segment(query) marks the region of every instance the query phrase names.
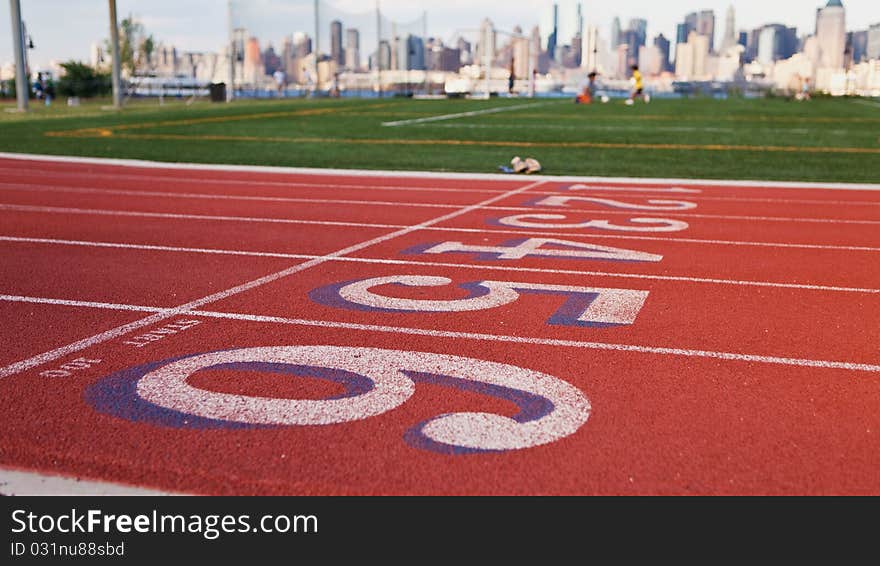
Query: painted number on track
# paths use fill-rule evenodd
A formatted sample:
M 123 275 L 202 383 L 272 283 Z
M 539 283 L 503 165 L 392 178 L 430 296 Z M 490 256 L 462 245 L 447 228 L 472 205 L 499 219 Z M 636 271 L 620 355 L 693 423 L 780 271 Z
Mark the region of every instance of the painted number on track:
M 445 277 L 409 275 L 394 275 L 340 283 L 312 290 L 310 297 L 318 303 L 351 310 L 371 310 L 375 311 L 429 313 L 442 312 L 465 312 L 485 310 L 500 307 L 515 302 L 523 294 L 550 294 L 566 296 L 566 303 L 546 322 L 553 325 L 588 326 L 628 325 L 634 323 L 648 296 L 648 291 L 495 281 L 480 281 L 463 283 L 459 287 L 468 291 L 471 296 L 461 299 L 412 299 L 391 297 L 374 292 L 372 288 L 385 285 L 397 285 L 409 287 L 440 287 L 450 285 L 452 280 Z
M 472 391 L 512 401 L 520 410 L 513 417 L 481 412 L 444 413 L 417 424 L 403 436 L 409 444 L 418 448 L 454 454 L 525 449 L 551 443 L 572 435 L 586 423 L 592 407 L 580 389 L 556 377 L 511 365 L 442 354 L 337 346 L 278 346 L 240 349 L 195 355 L 123 371 L 96 384 L 85 396 L 97 409 L 134 420 L 152 419 L 155 424 L 186 427 L 213 426 L 313 426 L 336 425 L 375 417 L 396 409 L 413 396 L 419 382 Z M 295 376 L 356 383 L 344 395 L 326 399 L 271 398 L 211 391 L 191 385 L 189 378 L 201 370 L 238 368 Z M 149 405 L 135 416 L 124 413 L 139 403 Z M 120 378 L 132 385 L 119 384 Z

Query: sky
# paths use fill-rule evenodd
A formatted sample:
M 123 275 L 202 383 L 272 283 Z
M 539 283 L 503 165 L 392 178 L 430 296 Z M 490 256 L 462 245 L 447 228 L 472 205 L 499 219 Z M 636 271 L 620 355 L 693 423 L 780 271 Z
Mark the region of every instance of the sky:
M 649 38 L 661 33 L 674 39 L 676 25 L 690 11 L 713 9 L 716 15 L 716 36 L 721 39 L 727 7 L 732 3 L 736 10 L 738 29 L 751 29 L 767 23 L 781 23 L 798 28 L 799 35 L 814 32 L 816 8 L 826 4 L 824 0 L 582 0 L 585 23 L 598 25 L 602 38 L 608 40 L 612 19 L 617 15 L 625 28 L 630 18 L 647 19 Z M 51 61 L 88 60 L 90 45 L 109 36 L 108 3 L 104 0 L 20 0 L 23 19 L 35 46 L 29 53 L 31 67 L 45 67 Z M 540 25 L 545 43 L 552 12 L 553 0 L 380 0 L 383 14 L 398 21 L 412 21 L 427 12 L 428 34 L 449 40 L 462 28 L 476 28 L 484 17 L 490 17 L 498 30 L 510 30 L 518 24 L 527 32 L 535 25 Z M 228 37 L 227 0 L 117 0 L 119 18 L 133 14 L 158 41 L 175 46 L 184 51 L 217 51 Z M 314 20 L 311 0 L 237 0 L 248 7 L 239 15 L 249 29 L 261 27 L 261 40 L 279 43 L 283 36 L 301 30 L 313 36 Z M 843 0 L 847 11 L 847 30 L 860 30 L 880 21 L 880 0 Z M 0 66 L 13 61 L 9 2 L 0 4 Z M 560 36 L 566 44 L 573 33 L 577 0 L 558 0 L 560 15 Z M 376 0 L 324 0 L 339 10 L 365 14 L 366 21 L 373 21 L 366 13 L 375 9 Z M 330 35 L 328 30 L 321 29 L 322 36 Z

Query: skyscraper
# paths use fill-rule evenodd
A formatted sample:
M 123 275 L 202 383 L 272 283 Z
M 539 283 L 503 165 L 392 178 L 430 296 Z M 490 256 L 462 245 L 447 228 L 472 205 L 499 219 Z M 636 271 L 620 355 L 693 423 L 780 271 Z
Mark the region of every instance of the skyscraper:
M 738 40 L 735 21 L 735 10 L 732 4 L 728 8 L 725 21 L 725 32 L 721 47 L 722 51 L 727 49 L 736 45 Z
M 658 49 L 660 56 L 661 68 L 661 72 L 671 70 L 670 57 L 670 42 L 661 32 L 654 40 L 654 46 Z
M 709 51 L 711 52 L 714 48 L 715 30 L 715 16 L 713 10 L 705 10 L 698 13 L 695 32 L 708 38 Z
M 619 17 L 615 17 L 612 24 L 611 37 L 611 45 L 612 49 L 616 49 L 616 47 L 620 44 L 621 40 L 621 25 Z M 686 41 L 686 34 L 683 40 Z
M 342 45 L 342 23 L 337 20 L 330 23 L 331 56 L 331 60 L 335 61 L 340 66 L 344 65 L 345 61 L 345 57 Z
M 763 64 L 768 65 L 778 60 L 789 58 L 794 54 L 797 48 L 797 37 L 796 28 L 790 28 L 780 24 L 770 24 L 764 26 L 757 31 L 758 42 L 757 51 L 757 61 Z
M 840 0 L 829 0 L 826 6 L 817 10 L 816 33 L 819 50 L 819 68 L 840 69 L 844 67 L 844 56 L 846 44 L 845 10 Z
M 352 28 L 346 30 L 345 66 L 345 68 L 352 70 L 357 70 L 360 66 L 359 37 L 359 30 Z
M 867 31 L 867 36 L 866 55 L 869 60 L 880 59 L 880 23 L 877 23 L 870 26 Z
M 710 51 L 713 49 L 715 32 L 715 18 L 713 10 L 704 10 L 704 11 L 688 13 L 683 24 L 679 24 L 677 31 L 677 43 L 681 43 L 689 41 L 690 33 L 695 32 L 700 35 L 707 37 Z
M 554 60 L 556 52 L 558 37 L 558 4 L 553 4 L 553 20 L 552 31 L 548 37 L 547 46 L 547 51 L 550 58 Z

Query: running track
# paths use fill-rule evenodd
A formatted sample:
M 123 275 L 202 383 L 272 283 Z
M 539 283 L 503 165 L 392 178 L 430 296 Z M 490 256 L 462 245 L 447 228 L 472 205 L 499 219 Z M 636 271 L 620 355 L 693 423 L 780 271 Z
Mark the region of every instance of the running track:
M 612 180 L 274 170 L 2 156 L 0 160 L 0 426 L 0 492 L 139 492 L 229 494 L 879 494 L 880 481 L 880 187 Z

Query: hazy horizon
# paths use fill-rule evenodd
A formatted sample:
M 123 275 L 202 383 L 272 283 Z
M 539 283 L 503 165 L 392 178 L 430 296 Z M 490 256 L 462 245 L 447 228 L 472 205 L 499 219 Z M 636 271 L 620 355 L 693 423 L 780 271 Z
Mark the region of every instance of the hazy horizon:
M 661 6 L 647 0 L 619 0 L 615 2 L 582 1 L 585 24 L 598 26 L 602 37 L 608 40 L 612 18 L 619 17 L 624 28 L 632 17 L 647 19 L 649 39 L 660 32 L 675 41 L 675 27 L 688 12 L 713 9 L 716 16 L 716 42 L 724 34 L 726 8 L 733 3 L 736 10 L 737 29 L 751 29 L 767 23 L 779 23 L 796 27 L 799 35 L 813 33 L 815 24 L 815 10 L 827 2 L 739 0 L 668 0 Z M 109 36 L 108 3 L 89 0 L 21 0 L 22 15 L 35 47 L 29 54 L 31 67 L 45 67 L 50 61 L 89 60 L 90 45 Z M 476 28 L 484 17 L 490 18 L 499 30 L 509 30 L 518 24 L 526 31 L 539 24 L 545 42 L 551 22 L 553 1 L 527 0 L 380 0 L 384 16 L 401 21 L 413 20 L 426 11 L 428 35 L 447 39 L 460 27 Z M 159 42 L 172 45 L 184 51 L 218 51 L 227 39 L 227 0 L 118 0 L 118 18 L 133 14 Z M 250 13 L 265 5 L 265 17 L 253 31 L 262 41 L 278 43 L 283 36 L 299 31 L 314 35 L 312 0 L 249 0 Z M 847 30 L 860 30 L 880 21 L 880 5 L 874 0 L 849 0 L 843 3 L 847 10 Z M 557 1 L 560 13 L 560 43 L 568 43 L 575 29 L 576 0 Z M 0 42 L 0 65 L 12 61 L 11 27 L 8 2 L 0 12 L 0 26 L 6 39 Z M 339 10 L 360 13 L 376 10 L 374 0 L 339 0 L 330 3 Z M 371 46 L 363 45 L 362 51 L 371 51 Z M 287 13 L 290 21 L 278 15 Z

